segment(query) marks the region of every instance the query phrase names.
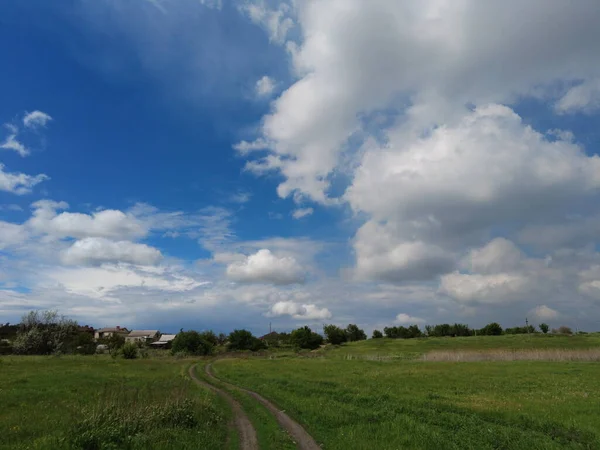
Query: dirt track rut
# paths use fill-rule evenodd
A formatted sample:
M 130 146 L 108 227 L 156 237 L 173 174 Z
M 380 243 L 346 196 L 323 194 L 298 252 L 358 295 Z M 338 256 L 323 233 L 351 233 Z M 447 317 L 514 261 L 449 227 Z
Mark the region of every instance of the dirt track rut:
M 189 370 L 190 377 L 197 383 L 210 390 L 215 392 L 226 400 L 231 406 L 233 414 L 233 423 L 238 433 L 240 445 L 240 450 L 259 450 L 256 431 L 252 424 L 239 403 L 229 393 L 210 384 L 198 378 L 194 371 L 196 365 L 193 365 Z
M 212 372 L 212 364 L 205 365 L 206 374 L 210 377 L 232 388 L 245 392 L 264 405 L 275 417 L 282 428 L 287 431 L 294 440 L 299 450 L 321 450 L 321 447 L 317 443 L 306 431 L 303 427 L 274 405 L 274 404 L 257 393 L 237 386 L 226 382 L 217 378 Z

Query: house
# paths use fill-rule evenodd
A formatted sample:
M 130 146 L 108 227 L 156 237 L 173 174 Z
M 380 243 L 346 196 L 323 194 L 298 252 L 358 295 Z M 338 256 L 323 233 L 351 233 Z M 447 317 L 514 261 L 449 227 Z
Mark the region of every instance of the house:
M 103 328 L 96 330 L 93 337 L 97 340 L 111 337 L 114 334 L 118 334 L 126 336 L 131 332 L 126 328 L 122 328 L 119 326 L 114 327 L 109 327 Z
M 132 330 L 125 338 L 127 342 L 139 342 L 137 341 L 146 342 L 150 342 L 158 340 L 160 337 L 160 332 L 157 330 Z
M 162 348 L 167 349 L 171 347 L 171 342 L 175 339 L 176 335 L 174 334 L 164 334 L 160 336 L 159 340 L 150 344 L 152 347 L 157 348 Z

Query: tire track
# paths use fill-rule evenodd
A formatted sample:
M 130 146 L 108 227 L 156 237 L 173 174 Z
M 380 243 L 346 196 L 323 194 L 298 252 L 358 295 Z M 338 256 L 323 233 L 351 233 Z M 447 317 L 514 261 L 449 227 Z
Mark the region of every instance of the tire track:
M 237 431 L 239 438 L 240 446 L 240 450 L 259 450 L 256 431 L 254 427 L 238 401 L 233 398 L 229 393 L 210 384 L 198 378 L 194 371 L 196 365 L 192 365 L 189 370 L 189 374 L 193 381 L 202 386 L 218 394 L 228 402 L 233 412 L 233 424 Z
M 299 424 L 278 408 L 271 402 L 257 393 L 240 387 L 224 381 L 216 377 L 212 372 L 212 365 L 208 363 L 205 367 L 206 374 L 211 378 L 218 381 L 231 388 L 247 393 L 262 404 L 273 414 L 280 425 L 294 440 L 299 450 L 321 450 L 321 448 L 308 432 Z

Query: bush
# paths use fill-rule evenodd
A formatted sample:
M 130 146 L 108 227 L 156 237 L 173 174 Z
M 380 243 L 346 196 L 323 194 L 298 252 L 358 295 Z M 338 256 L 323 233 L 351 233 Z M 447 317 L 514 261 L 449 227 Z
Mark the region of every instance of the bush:
M 549 330 L 549 328 L 548 324 L 545 323 L 541 323 L 539 326 L 539 327 L 542 332 L 542 333 L 547 334 Z
M 249 350 L 255 352 L 266 348 L 266 344 L 262 341 L 254 336 L 250 331 L 244 330 L 237 330 L 237 329 L 230 333 L 229 337 L 228 348 L 230 350 Z
M 382 332 L 378 330 L 374 330 L 372 336 L 373 339 L 376 339 L 383 338 L 383 336 Z
M 558 334 L 569 335 L 573 334 L 572 330 L 570 327 L 566 326 L 560 326 L 557 331 L 558 331 Z
M 211 339 L 210 333 L 214 336 L 212 332 L 199 333 L 193 330 L 189 331 L 180 331 L 172 342 L 171 351 L 173 355 L 183 353 L 191 355 L 208 355 L 212 353 L 215 345 Z
M 367 339 L 365 332 L 356 325 L 354 324 L 349 324 L 346 329 L 345 331 L 348 341 L 352 342 L 356 341 L 365 340 Z
M 138 355 L 138 347 L 135 343 L 131 342 L 127 342 L 123 346 L 121 350 L 124 358 L 127 359 L 136 359 Z
M 329 325 L 325 325 L 323 328 L 324 333 L 328 342 L 334 345 L 339 345 L 347 341 L 347 336 L 345 330 L 344 330 L 337 326 L 331 324 Z
M 312 350 L 318 348 L 323 342 L 323 337 L 319 334 L 314 332 L 307 326 L 295 330 L 291 332 L 291 340 L 294 346 L 303 349 L 308 349 Z

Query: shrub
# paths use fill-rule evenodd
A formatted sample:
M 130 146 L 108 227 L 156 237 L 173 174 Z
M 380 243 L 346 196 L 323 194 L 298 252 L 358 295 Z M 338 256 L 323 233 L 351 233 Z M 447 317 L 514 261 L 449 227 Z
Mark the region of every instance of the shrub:
M 323 337 L 319 334 L 314 332 L 307 326 L 292 331 L 291 336 L 292 343 L 297 347 L 303 349 L 310 349 L 312 350 L 318 348 L 323 342 Z
M 237 330 L 237 329 L 230 333 L 229 337 L 228 348 L 230 350 L 243 350 L 258 351 L 266 348 L 266 344 L 262 341 L 254 336 L 250 331 L 244 330 Z
M 211 354 L 215 345 L 212 341 L 206 340 L 211 338 L 210 334 L 205 333 L 212 333 L 212 337 L 215 334 L 211 332 L 199 333 L 193 330 L 188 331 L 181 331 L 176 336 L 172 343 L 171 353 L 175 355 L 176 354 L 183 353 L 191 355 L 207 355 Z
M 560 326 L 558 329 L 558 334 L 569 335 L 573 334 L 572 330 L 570 327 L 566 326 Z
M 378 330 L 374 330 L 372 334 L 372 338 L 375 339 L 383 338 L 383 336 L 382 332 Z
M 539 326 L 539 327 L 542 332 L 542 333 L 547 334 L 549 330 L 549 328 L 548 324 L 545 323 L 541 323 Z
M 124 344 L 121 350 L 124 358 L 127 359 L 136 359 L 138 355 L 138 348 L 136 344 L 132 342 L 128 342 Z
M 325 325 L 323 328 L 324 333 L 328 342 L 334 345 L 339 345 L 347 341 L 346 331 L 337 326 L 331 324 L 329 325 Z
M 365 340 L 367 339 L 365 332 L 356 325 L 354 324 L 349 324 L 346 329 L 345 331 L 348 341 L 352 342 L 356 341 Z

